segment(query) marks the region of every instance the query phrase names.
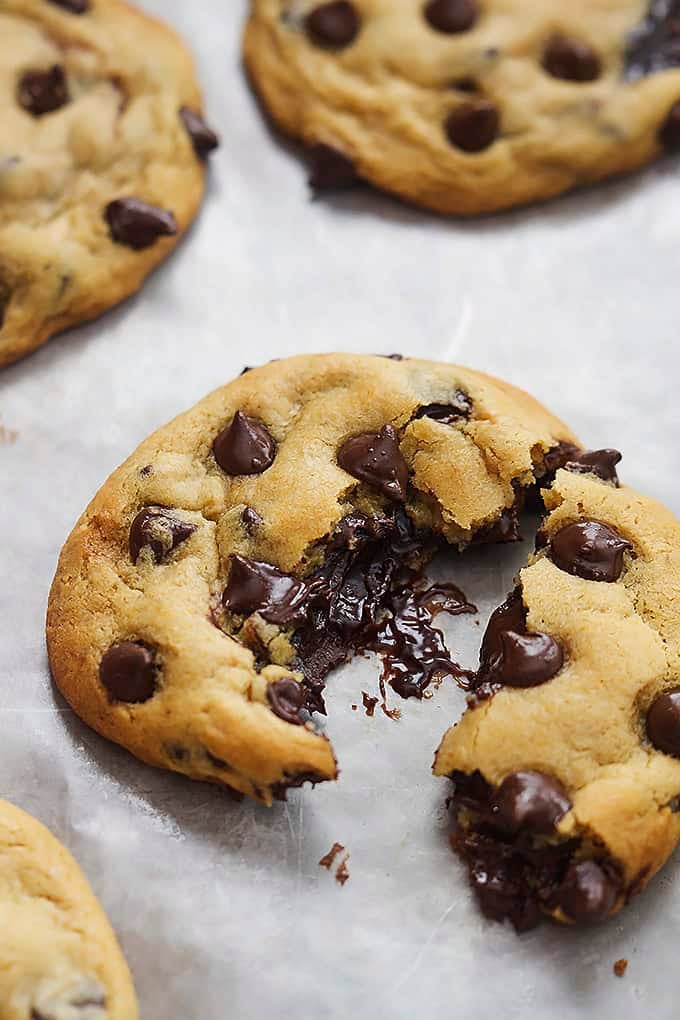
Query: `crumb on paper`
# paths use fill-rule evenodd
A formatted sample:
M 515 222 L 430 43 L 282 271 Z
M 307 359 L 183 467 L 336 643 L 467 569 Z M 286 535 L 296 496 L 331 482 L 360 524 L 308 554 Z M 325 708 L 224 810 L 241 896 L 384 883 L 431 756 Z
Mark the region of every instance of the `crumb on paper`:
M 0 445 L 11 445 L 15 443 L 18 438 L 19 434 L 18 430 L 10 428 L 4 425 L 0 421 Z
M 358 707 L 357 704 L 352 704 L 351 707 L 352 711 L 357 711 Z
M 380 706 L 382 710 L 386 716 L 394 721 L 400 720 L 401 716 L 401 711 L 397 708 L 389 709 L 385 701 L 383 701 Z
M 346 853 L 339 865 L 336 871 L 335 878 L 338 883 L 342 886 L 349 880 L 350 874 L 347 865 L 349 858 L 349 853 Z
M 625 974 L 628 967 L 628 960 L 624 958 L 618 960 L 614 963 L 613 968 L 614 972 L 617 977 L 622 978 Z
M 320 866 L 330 870 L 336 858 L 346 848 L 342 844 L 335 842 L 329 851 L 320 859 L 319 864 Z
M 361 694 L 366 716 L 373 717 L 379 698 L 370 696 L 367 692 L 362 691 Z

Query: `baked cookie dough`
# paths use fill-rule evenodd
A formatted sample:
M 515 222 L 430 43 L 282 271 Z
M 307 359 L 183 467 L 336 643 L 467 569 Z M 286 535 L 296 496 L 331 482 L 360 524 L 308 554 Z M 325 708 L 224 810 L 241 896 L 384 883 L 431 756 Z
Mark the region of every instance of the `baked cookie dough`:
M 98 315 L 137 290 L 151 270 L 169 254 L 196 214 L 204 191 L 205 159 L 218 140 L 201 117 L 201 96 L 190 55 L 171 29 L 118 0 L 0 0 L 0 366 L 10 363 L 47 341 L 53 334 Z
M 511 920 L 520 931 L 533 926 L 544 913 L 567 923 L 594 923 L 616 913 L 665 864 L 680 835 L 680 522 L 660 504 L 616 483 L 615 454 L 607 450 L 577 469 L 591 468 L 587 474 L 561 470 L 543 498 L 550 512 L 538 536 L 536 553 L 509 599 L 492 616 L 482 645 L 479 671 L 472 680 L 470 706 L 460 722 L 447 733 L 436 755 L 434 773 L 454 779 L 453 811 L 457 823 L 452 844 L 468 864 L 471 881 L 487 917 Z
M 43 825 L 11 804 L 0 800 L 0 1020 L 137 1020 L 138 1010 L 129 972 L 110 925 L 74 859 Z
M 330 742 L 316 727 L 309 710 L 322 710 L 325 675 L 358 649 L 370 647 L 382 654 L 392 688 L 404 697 L 422 697 L 432 679 L 457 672 L 430 617 L 437 611 L 464 612 L 472 609 L 451 585 L 421 590 L 418 571 L 439 545 L 513 540 L 524 493 L 552 466 L 556 447 L 579 457 L 570 430 L 525 393 L 474 371 L 427 361 L 338 354 L 296 357 L 246 372 L 148 439 L 107 482 L 81 518 L 62 552 L 49 601 L 47 632 L 53 678 L 78 714 L 98 731 L 150 764 L 223 785 L 268 804 L 292 786 L 336 778 L 337 768 Z
M 253 0 L 245 38 L 246 61 L 253 83 L 278 126 L 307 145 L 315 189 L 342 187 L 361 179 L 418 204 L 445 214 L 478 214 L 532 202 L 643 166 L 664 151 L 680 148 L 680 3 L 673 0 L 568 0 L 351 0 Z

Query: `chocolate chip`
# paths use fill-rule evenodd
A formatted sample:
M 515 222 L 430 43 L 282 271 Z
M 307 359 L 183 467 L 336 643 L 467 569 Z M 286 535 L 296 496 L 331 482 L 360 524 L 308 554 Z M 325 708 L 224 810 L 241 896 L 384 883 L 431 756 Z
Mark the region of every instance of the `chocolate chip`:
M 445 124 L 445 132 L 451 144 L 468 153 L 476 153 L 485 150 L 497 139 L 500 129 L 500 118 L 496 107 L 487 100 L 479 99 L 470 101 L 454 110 L 447 118 Z
M 207 124 L 202 116 L 189 108 L 185 106 L 180 108 L 179 115 L 189 136 L 197 156 L 201 159 L 206 159 L 209 154 L 219 146 L 219 137 Z
M 32 115 L 37 117 L 54 112 L 67 104 L 70 98 L 64 69 L 59 65 L 55 65 L 46 71 L 30 71 L 23 74 L 18 83 L 17 96 L 19 104 Z
M 536 686 L 546 682 L 555 676 L 564 665 L 564 652 L 559 642 L 549 635 L 540 632 L 528 633 L 526 625 L 526 611 L 518 588 L 508 598 L 490 617 L 480 650 L 480 667 L 472 682 L 471 686 L 478 698 L 488 697 L 501 686 L 524 688 Z
M 568 471 L 584 474 L 592 474 L 603 481 L 614 482 L 618 487 L 619 481 L 616 466 L 622 459 L 622 455 L 619 451 L 612 449 L 603 449 L 601 450 L 580 452 L 572 460 L 568 460 L 564 466 Z
M 162 236 L 173 236 L 177 234 L 178 229 L 174 214 L 133 197 L 116 199 L 107 205 L 105 212 L 105 218 L 109 226 L 111 238 L 118 243 L 139 251 L 151 246 Z
M 574 39 L 556 35 L 547 45 L 543 55 L 543 66 L 548 73 L 557 78 L 575 82 L 589 82 L 597 79 L 601 72 L 601 62 L 595 51 L 587 44 Z
M 310 172 L 309 183 L 312 189 L 316 192 L 344 189 L 356 185 L 359 179 L 355 166 L 351 158 L 344 153 L 329 145 L 322 143 L 315 143 L 307 151 Z
M 446 403 L 433 403 L 422 406 L 414 415 L 413 420 L 421 419 L 426 417 L 450 425 L 460 420 L 469 418 L 473 407 L 472 401 L 468 394 L 459 389 L 454 392 L 450 401 Z
M 652 703 L 647 713 L 646 728 L 648 738 L 654 747 L 658 750 L 673 757 L 680 758 L 680 689 L 674 689 L 658 696 Z
M 114 701 L 129 703 L 142 703 L 153 697 L 157 686 L 158 669 L 153 652 L 144 643 L 136 641 L 122 641 L 111 646 L 102 658 L 99 669 L 100 679 Z
M 538 478 L 542 480 L 547 475 L 552 480 L 556 472 L 570 462 L 575 462 L 582 452 L 579 447 L 572 443 L 567 441 L 561 441 L 544 454 L 542 466 L 541 470 L 536 472 Z
M 90 7 L 90 0 L 48 0 L 48 2 L 60 7 L 69 12 L 74 14 L 81 15 L 89 11 Z
M 662 146 L 670 151 L 680 149 L 680 102 L 677 102 L 670 110 L 659 132 L 659 140 Z
M 234 554 L 231 558 L 231 566 L 229 578 L 223 594 L 223 606 L 237 615 L 249 616 L 256 611 L 271 624 L 288 625 L 304 621 L 307 611 L 308 588 L 305 583 L 281 572 L 269 564 Z
M 179 545 L 186 540 L 197 530 L 196 526 L 182 520 L 163 507 L 146 507 L 137 514 L 130 529 L 129 544 L 131 562 L 136 563 L 143 548 L 148 547 L 157 563 L 162 561 Z
M 335 49 L 345 48 L 355 41 L 362 23 L 353 3 L 348 0 L 332 0 L 313 9 L 307 16 L 305 20 L 306 30 L 313 41 L 319 45 Z
M 595 520 L 584 520 L 565 526 L 552 537 L 550 549 L 550 558 L 561 570 L 588 580 L 611 583 L 618 580 L 623 570 L 623 556 L 625 551 L 632 549 L 631 543 L 624 539 L 610 527 Z
M 598 923 L 609 915 L 616 902 L 618 891 L 616 886 L 597 862 L 590 860 L 585 860 L 570 867 L 558 892 L 558 903 L 567 918 L 577 923 L 586 924 Z
M 338 451 L 337 457 L 339 466 L 354 477 L 375 487 L 386 497 L 394 501 L 405 502 L 409 478 L 408 466 L 399 448 L 397 434 L 391 426 L 387 425 L 378 433 L 365 433 L 354 436 L 346 440 Z
M 500 659 L 503 653 L 502 634 L 508 631 L 521 632 L 526 632 L 526 610 L 524 606 L 520 589 L 516 589 L 508 597 L 490 616 L 480 650 L 480 662 L 483 668 L 490 669 L 493 662 Z
M 239 410 L 235 414 L 229 426 L 218 435 L 213 444 L 213 452 L 217 463 L 226 473 L 237 476 L 261 474 L 270 467 L 275 458 L 277 449 L 275 441 L 264 424 L 259 419 L 247 415 Z
M 241 520 L 248 535 L 252 537 L 263 524 L 264 522 L 261 516 L 251 507 L 245 507 L 241 514 Z
M 555 676 L 562 668 L 564 661 L 564 655 L 561 645 L 552 637 L 543 633 L 521 633 L 510 630 L 500 632 L 500 641 L 502 649 L 500 659 L 494 670 L 493 679 L 510 687 L 525 688 L 537 686 L 546 682 Z
M 513 835 L 522 830 L 537 834 L 552 834 L 558 823 L 571 808 L 572 804 L 563 786 L 557 779 L 532 770 L 514 772 L 507 776 L 491 799 L 491 815 L 494 824 L 504 831 Z
M 478 15 L 476 0 L 429 0 L 424 9 L 424 15 L 429 24 L 437 31 L 450 34 L 459 33 L 470 29 L 476 22 Z
M 379 355 L 389 360 L 400 361 L 404 361 L 404 356 L 399 353 L 394 353 L 386 355 Z
M 267 699 L 274 713 L 285 722 L 296 725 L 303 724 L 299 714 L 306 702 L 306 692 L 301 684 L 290 678 L 283 678 L 268 685 L 266 693 Z

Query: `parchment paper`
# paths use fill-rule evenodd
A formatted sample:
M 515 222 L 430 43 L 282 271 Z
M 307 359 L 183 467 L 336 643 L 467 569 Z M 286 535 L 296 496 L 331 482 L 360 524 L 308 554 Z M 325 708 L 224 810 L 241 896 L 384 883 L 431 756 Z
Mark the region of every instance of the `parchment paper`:
M 680 511 L 677 396 L 680 242 L 679 165 L 670 161 L 628 180 L 534 209 L 466 224 L 447 222 L 368 192 L 311 203 L 301 165 L 291 148 L 271 136 L 247 88 L 240 65 L 239 40 L 247 0 L 139 0 L 151 12 L 168 18 L 190 40 L 199 60 L 211 120 L 224 135 L 203 214 L 184 244 L 138 296 L 96 323 L 56 340 L 0 377 L 2 527 L 0 531 L 0 792 L 43 819 L 76 855 L 113 921 L 134 973 L 143 1020 L 258 1020 L 265 1018 L 437 1018 L 552 1020 L 600 1015 L 629 1020 L 677 1017 L 680 873 L 672 861 L 650 890 L 613 923 L 582 933 L 545 926 L 523 937 L 481 919 L 447 841 L 446 783 L 429 775 L 434 748 L 464 702 L 450 682 L 424 704 L 403 703 L 400 722 L 349 707 L 378 686 L 376 664 L 360 660 L 329 683 L 329 727 L 343 769 L 339 783 L 295 793 L 271 810 L 233 802 L 217 790 L 150 769 L 92 733 L 74 717 L 51 686 L 44 652 L 43 615 L 58 551 L 76 518 L 108 474 L 152 430 L 249 365 L 296 352 L 330 350 L 404 353 L 459 361 L 508 378 L 543 399 L 593 446 L 616 445 L 625 451 L 623 478 Z M 487 612 L 504 595 L 527 550 L 507 549 L 444 565 L 481 608 L 479 623 L 459 617 L 448 630 L 453 648 L 472 666 Z M 336 840 L 348 847 L 350 880 L 342 887 L 317 862 Z M 624 979 L 614 977 L 611 965 L 622 956 L 631 962 Z

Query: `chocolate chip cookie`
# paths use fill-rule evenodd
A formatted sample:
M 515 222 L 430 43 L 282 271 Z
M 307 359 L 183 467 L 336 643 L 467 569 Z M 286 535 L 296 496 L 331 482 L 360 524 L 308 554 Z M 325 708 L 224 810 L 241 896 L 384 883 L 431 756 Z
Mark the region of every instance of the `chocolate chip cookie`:
M 362 179 L 420 205 L 447 214 L 478 214 L 548 198 L 572 188 L 633 170 L 666 151 L 680 148 L 680 3 L 676 0 L 571 0 L 562 4 L 540 0 L 318 0 L 254 0 L 244 42 L 247 65 L 256 88 L 279 127 L 307 145 L 314 189 L 342 188 Z
M 383 678 L 400 697 L 423 698 L 432 682 L 446 675 L 466 679 L 448 653 L 434 615 L 475 611 L 453 585 L 425 586 L 421 568 L 440 546 L 516 540 L 518 512 L 538 480 L 569 460 L 579 467 L 581 454 L 569 429 L 525 393 L 474 371 L 420 360 L 347 355 L 301 356 L 247 371 L 147 440 L 108 481 L 81 518 L 63 550 L 50 597 L 47 626 L 50 661 L 57 684 L 79 715 L 99 732 L 151 764 L 222 785 L 268 804 L 292 786 L 335 779 L 338 770 L 329 739 L 316 728 L 327 675 L 357 651 L 372 649 L 383 660 Z
M 484 913 L 493 919 L 510 919 L 520 931 L 532 927 L 544 914 L 566 923 L 596 923 L 614 914 L 662 868 L 680 837 L 680 522 L 658 503 L 616 483 L 617 453 L 607 450 L 571 463 L 564 449 L 556 453 L 566 466 L 543 496 L 550 512 L 538 536 L 536 556 L 521 573 L 518 587 L 492 616 L 482 644 L 479 669 L 471 680 L 470 706 L 460 722 L 446 734 L 435 758 L 435 774 L 453 778 L 454 847 L 465 861 Z
M 44 826 L 11 804 L 0 801 L 0 1005 L 1 1020 L 137 1020 L 138 1010 L 129 972 L 110 925 L 74 859 Z
M 198 210 L 204 189 L 205 160 L 218 141 L 201 115 L 201 97 L 190 56 L 179 39 L 165 26 L 118 0 L 0 0 L 0 366 L 8 364 L 47 341 L 55 333 L 98 315 L 137 290 L 151 270 L 170 253 Z

